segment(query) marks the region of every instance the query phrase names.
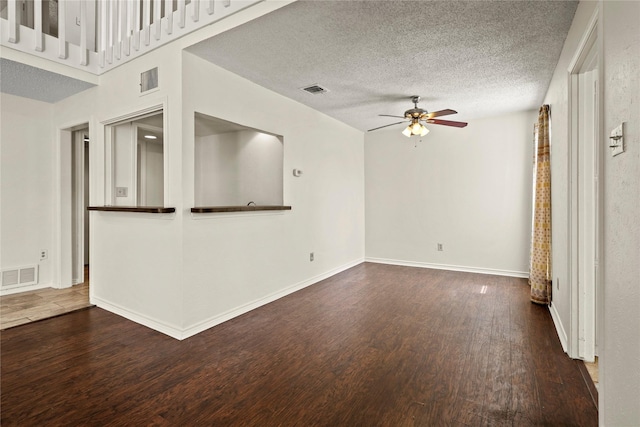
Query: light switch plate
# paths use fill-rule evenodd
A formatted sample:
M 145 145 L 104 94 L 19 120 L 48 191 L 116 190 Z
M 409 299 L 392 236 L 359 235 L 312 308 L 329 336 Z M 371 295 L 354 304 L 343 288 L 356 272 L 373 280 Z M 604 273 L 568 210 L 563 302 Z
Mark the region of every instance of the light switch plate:
M 620 125 L 611 131 L 610 136 L 609 145 L 611 149 L 611 153 L 612 157 L 623 153 L 624 151 L 623 125 L 625 123 L 621 123 Z

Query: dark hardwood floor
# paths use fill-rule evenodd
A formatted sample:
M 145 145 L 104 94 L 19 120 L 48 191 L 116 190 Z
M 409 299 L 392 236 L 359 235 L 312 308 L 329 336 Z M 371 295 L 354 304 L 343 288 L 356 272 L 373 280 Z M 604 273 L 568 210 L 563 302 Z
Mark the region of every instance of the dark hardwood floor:
M 547 308 L 529 303 L 529 287 L 524 279 L 366 263 L 181 342 L 95 307 L 1 332 L 1 426 L 157 425 L 162 426 L 208 425 L 213 426 L 461 426 L 504 425 L 597 426 L 597 412 L 576 363 L 563 353 Z

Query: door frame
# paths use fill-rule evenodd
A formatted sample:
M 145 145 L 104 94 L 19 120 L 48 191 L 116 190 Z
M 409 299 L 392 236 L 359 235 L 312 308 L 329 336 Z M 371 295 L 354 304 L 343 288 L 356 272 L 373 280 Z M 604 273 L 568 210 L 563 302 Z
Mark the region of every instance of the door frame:
M 74 259 L 72 259 L 72 270 L 75 263 L 75 271 L 72 271 L 72 285 L 84 283 L 84 263 L 85 241 L 85 222 L 87 221 L 85 216 L 87 200 L 85 200 L 85 168 L 90 165 L 86 165 L 86 159 L 85 136 L 88 140 L 89 135 L 88 128 L 73 132 L 72 143 L 73 156 L 72 158 L 73 164 L 72 187 L 73 185 L 72 200 L 73 215 L 72 226 L 76 237 L 72 241 L 72 254 Z M 73 248 L 75 248 L 75 255 L 73 249 Z
M 568 281 L 570 288 L 570 323 L 567 353 L 573 358 L 591 361 L 597 352 L 597 340 L 602 337 L 598 332 L 602 332 L 602 282 L 603 276 L 600 261 L 602 257 L 603 227 L 602 221 L 603 207 L 602 169 L 603 165 L 603 107 L 602 84 L 598 84 L 595 90 L 597 101 L 593 104 L 597 111 L 596 116 L 593 158 L 594 162 L 594 218 L 594 283 L 592 287 L 584 283 L 579 283 L 580 255 L 579 229 L 580 207 L 578 203 L 580 187 L 579 178 L 579 132 L 580 128 L 579 107 L 579 76 L 583 71 L 583 66 L 594 50 L 597 57 L 596 67 L 601 82 L 602 64 L 602 41 L 599 30 L 599 8 L 596 8 L 582 37 L 568 68 L 568 86 L 569 94 L 568 111 L 569 121 L 568 179 L 569 187 L 567 205 L 568 231 L 567 258 L 569 262 Z M 580 331 L 584 327 L 586 331 L 585 337 L 594 341 L 580 346 Z M 581 298 L 581 293 L 587 296 Z
M 73 141 L 74 133 L 80 130 L 89 129 L 88 133 L 91 141 L 92 119 L 88 120 L 77 120 L 58 127 L 56 141 L 54 165 L 54 249 L 53 253 L 54 261 L 54 267 L 52 287 L 57 288 L 67 288 L 74 285 L 73 275 L 73 245 L 72 232 L 74 225 L 72 220 L 73 198 L 73 189 L 75 185 L 72 174 L 73 161 L 72 154 L 74 147 Z M 90 174 L 89 181 L 90 195 L 93 194 L 93 180 Z M 90 171 L 92 168 L 92 155 L 90 149 Z

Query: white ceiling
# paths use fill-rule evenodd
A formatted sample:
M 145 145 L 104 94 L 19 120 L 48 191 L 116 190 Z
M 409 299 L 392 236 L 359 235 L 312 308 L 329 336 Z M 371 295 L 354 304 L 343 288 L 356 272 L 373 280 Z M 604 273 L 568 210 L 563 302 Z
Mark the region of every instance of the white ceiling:
M 451 108 L 460 113 L 444 119 L 469 121 L 476 118 L 539 108 L 554 70 L 578 3 L 574 1 L 349 1 L 299 1 L 188 48 L 190 52 L 273 91 L 300 102 L 361 130 L 365 130 L 398 121 L 393 118 L 378 117 L 378 114 L 400 115 L 412 105 L 409 98 L 414 94 L 422 97 L 421 107 L 430 111 Z M 312 84 L 318 84 L 328 89 L 328 93 L 313 96 L 299 89 Z

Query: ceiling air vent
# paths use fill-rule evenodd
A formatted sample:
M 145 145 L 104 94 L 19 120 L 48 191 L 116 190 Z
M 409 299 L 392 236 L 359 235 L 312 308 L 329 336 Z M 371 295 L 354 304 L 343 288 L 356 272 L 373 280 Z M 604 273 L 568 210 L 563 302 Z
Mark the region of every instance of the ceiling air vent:
M 302 90 L 314 95 L 328 92 L 328 90 L 316 84 L 314 84 L 309 86 L 301 88 Z

